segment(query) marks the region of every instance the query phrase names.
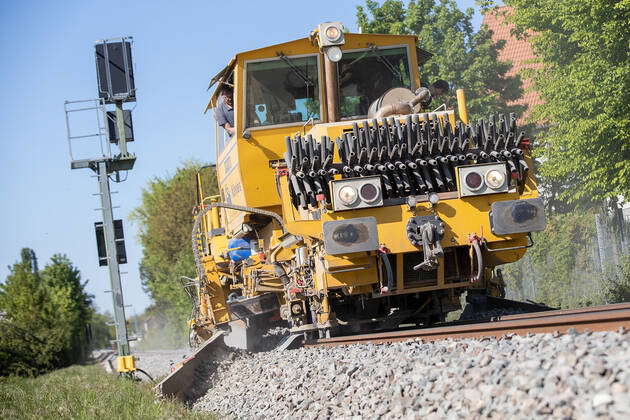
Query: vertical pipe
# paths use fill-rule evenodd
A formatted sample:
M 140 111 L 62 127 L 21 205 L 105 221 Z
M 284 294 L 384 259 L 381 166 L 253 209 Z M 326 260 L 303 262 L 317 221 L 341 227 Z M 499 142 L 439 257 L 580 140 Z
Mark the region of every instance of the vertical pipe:
M 106 161 L 98 161 L 98 175 L 100 190 L 104 235 L 113 302 L 118 354 L 120 356 L 126 356 L 130 354 L 124 307 L 123 293 L 121 283 L 119 266 L 117 258 L 117 252 L 114 231 L 114 222 Z
M 470 123 L 469 122 L 466 102 L 465 93 L 463 89 L 457 89 L 456 92 L 457 96 L 458 110 L 460 120 L 466 124 Z
M 116 101 L 115 105 L 116 109 L 115 111 L 118 136 L 118 144 L 122 158 L 128 156 L 126 144 L 126 138 L 124 117 L 123 106 L 123 101 Z
M 215 207 L 211 209 L 211 223 L 212 229 L 216 229 L 220 228 L 219 211 L 219 207 Z M 216 202 L 218 201 L 218 197 L 214 198 L 216 199 L 211 200 L 211 202 Z
M 337 63 L 333 62 L 323 53 L 324 60 L 325 80 L 326 104 L 328 122 L 334 122 L 339 121 L 339 99 L 338 84 Z

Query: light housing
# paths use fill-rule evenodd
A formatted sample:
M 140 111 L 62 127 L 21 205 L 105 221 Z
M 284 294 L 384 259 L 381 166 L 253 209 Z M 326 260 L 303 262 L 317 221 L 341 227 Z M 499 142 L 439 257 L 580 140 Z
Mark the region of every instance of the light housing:
M 341 60 L 343 53 L 341 49 L 337 46 L 326 47 L 325 52 L 326 56 L 329 60 L 333 62 L 337 62 Z
M 541 198 L 534 198 L 532 199 L 524 199 L 504 201 L 497 201 L 492 203 L 489 215 L 491 230 L 494 235 L 509 235 L 517 233 L 527 233 L 541 231 L 545 229 L 546 225 L 546 220 L 544 204 Z
M 318 25 L 318 39 L 319 47 L 323 49 L 327 47 L 345 45 L 345 39 L 343 29 L 343 25 L 339 22 L 326 22 Z
M 509 188 L 507 169 L 505 162 L 494 162 L 490 163 L 458 166 L 457 169 L 458 186 L 459 196 L 462 197 L 501 193 L 508 192 Z
M 349 178 L 338 180 L 334 180 L 330 182 L 330 188 L 332 199 L 333 210 L 336 211 L 375 207 L 383 206 L 383 195 L 381 187 L 381 175 L 365 177 Z

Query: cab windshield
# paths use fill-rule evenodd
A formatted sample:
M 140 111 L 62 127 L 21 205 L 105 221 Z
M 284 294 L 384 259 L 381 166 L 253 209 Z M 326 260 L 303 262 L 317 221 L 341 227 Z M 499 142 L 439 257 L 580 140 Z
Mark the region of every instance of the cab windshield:
M 395 87 L 406 87 L 411 89 L 411 85 L 408 56 L 406 47 L 386 48 L 373 47 L 367 50 L 352 52 L 344 52 L 342 59 L 338 62 L 339 74 L 340 100 L 340 117 L 346 119 L 367 115 L 370 104 L 388 90 Z
M 318 76 L 318 63 L 317 56 L 299 57 L 288 57 L 282 56 L 277 59 L 247 63 L 246 90 L 246 117 L 247 127 L 254 127 L 281 124 L 304 122 L 310 119 L 316 120 L 320 118 L 319 83 Z

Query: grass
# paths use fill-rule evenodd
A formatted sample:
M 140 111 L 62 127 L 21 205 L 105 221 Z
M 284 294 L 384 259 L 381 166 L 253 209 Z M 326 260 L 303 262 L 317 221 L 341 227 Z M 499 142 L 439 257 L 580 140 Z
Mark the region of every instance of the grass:
M 189 411 L 183 405 L 173 401 L 157 400 L 149 384 L 137 382 L 104 372 L 100 366 L 73 366 L 34 378 L 0 377 L 0 419 L 148 419 L 213 419 L 211 416 Z

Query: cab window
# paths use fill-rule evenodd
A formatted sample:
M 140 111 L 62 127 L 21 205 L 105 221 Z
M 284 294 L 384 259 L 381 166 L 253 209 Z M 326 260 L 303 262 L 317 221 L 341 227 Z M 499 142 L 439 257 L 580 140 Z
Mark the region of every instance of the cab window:
M 310 119 L 316 120 L 320 119 L 320 110 L 318 68 L 318 61 L 317 56 L 298 57 L 282 57 L 281 58 L 257 62 L 249 62 L 246 66 L 246 121 L 247 127 L 255 127 L 282 124 L 304 122 Z
M 374 47 L 366 50 L 351 52 L 344 52 L 343 56 L 338 65 L 339 73 L 340 103 L 340 112 L 341 118 L 350 118 L 368 115 L 369 105 L 388 90 L 395 87 L 406 87 L 411 89 L 411 82 L 408 56 L 406 47 L 385 48 L 381 47 Z

